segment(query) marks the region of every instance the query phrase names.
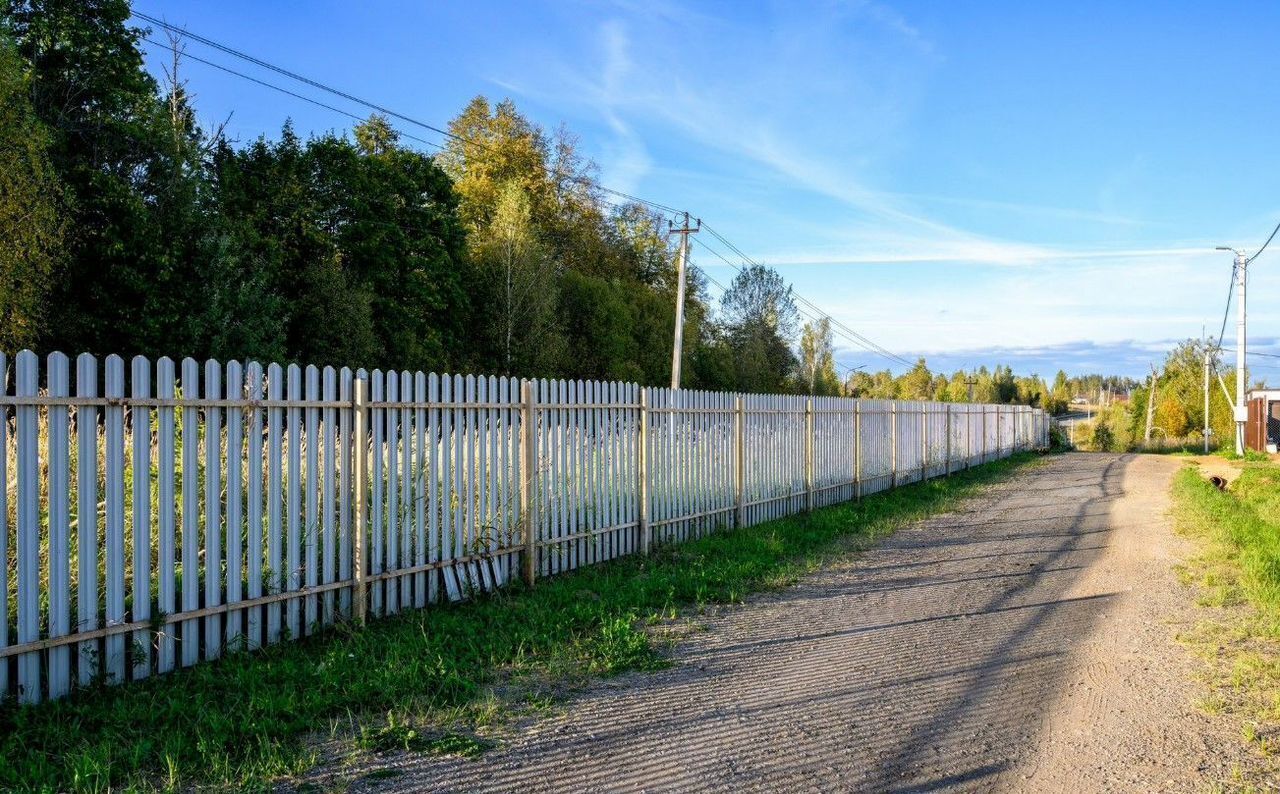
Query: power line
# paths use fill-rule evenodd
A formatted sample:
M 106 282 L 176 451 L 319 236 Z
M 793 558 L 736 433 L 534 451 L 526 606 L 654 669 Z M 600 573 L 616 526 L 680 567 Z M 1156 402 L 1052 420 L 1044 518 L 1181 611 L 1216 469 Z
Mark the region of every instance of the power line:
M 474 143 L 448 131 L 374 103 L 273 64 L 142 12 L 134 10 L 131 14 L 145 21 L 159 26 L 170 32 L 189 38 L 195 41 L 274 72 L 369 108 L 378 112 L 427 129 L 449 138 L 470 143 Z
M 1264 252 L 1269 244 L 1280 230 L 1280 223 L 1279 221 L 1270 235 L 1258 251 L 1246 260 L 1246 264 L 1250 263 Z
M 859 340 L 860 345 L 871 351 L 909 367 L 915 365 L 868 338 L 854 329 L 832 317 L 814 303 L 795 291 L 796 299 L 828 319 L 833 325 L 842 329 L 846 334 Z M 750 265 L 757 265 L 761 264 L 752 259 L 713 229 L 709 227 L 707 231 Z
M 364 117 L 322 102 L 217 63 L 183 51 L 180 56 L 222 71 L 319 107 L 359 121 L 365 121 Z M 397 135 L 437 148 L 443 147 L 439 144 L 399 130 Z M 142 40 L 158 47 L 166 48 L 171 46 L 143 36 Z
M 1280 359 L 1280 354 L 1266 353 L 1250 350 L 1246 350 L 1246 356 L 1256 356 Z M 1235 352 L 1235 349 L 1231 348 L 1218 348 L 1221 350 L 1227 352 Z
M 915 364 L 885 348 L 832 317 L 815 304 L 793 290 L 793 295 L 797 303 L 808 309 L 797 307 L 801 313 L 813 320 L 825 319 L 829 321 L 834 331 L 857 346 L 909 367 Z M 725 238 L 704 223 L 704 227 L 718 240 L 737 254 L 750 265 L 759 265 Z M 740 271 L 741 267 L 731 261 L 718 251 L 703 241 L 695 241 L 736 271 Z
M 135 10 L 132 14 L 142 20 L 158 26 L 171 33 L 184 37 L 232 56 L 407 123 L 418 126 L 464 144 L 473 145 L 488 151 L 496 150 L 487 144 L 449 131 L 323 83 L 155 17 Z M 900 357 L 832 317 L 812 302 L 793 290 L 796 301 L 809 307 L 857 345 L 904 365 L 911 366 L 912 362 Z M 184 56 L 231 74 L 351 118 L 360 119 L 356 114 L 323 103 L 199 57 L 184 53 Z M 583 177 L 573 176 L 572 181 L 584 183 L 597 190 L 668 213 L 683 212 L 673 207 L 610 188 Z M 708 228 L 713 236 L 745 261 L 753 265 L 758 264 L 721 234 Z M 405 137 L 442 149 L 441 145 L 409 134 L 401 133 Z M 144 39 L 153 44 L 163 46 L 149 39 Z
M 741 268 L 726 258 L 717 250 L 695 238 L 700 245 L 736 271 L 741 272 Z M 803 316 L 814 321 L 818 321 L 824 318 L 830 320 L 831 318 L 823 314 L 814 314 L 797 306 L 797 311 Z M 710 276 L 705 269 L 700 268 L 695 265 L 691 266 L 721 288 L 722 292 L 728 292 L 728 288 Z M 848 337 L 838 329 L 833 328 L 832 331 L 858 346 L 871 352 L 877 352 L 866 347 L 862 342 Z M 866 365 L 850 366 L 837 361 L 836 365 L 844 368 L 847 372 L 852 373 Z
M 133 15 L 170 32 L 187 38 L 253 64 L 399 120 L 424 128 L 452 140 L 492 152 L 497 150 L 486 143 L 454 133 L 371 101 L 276 65 L 257 57 L 142 12 L 133 11 Z M 604 186 L 584 177 L 572 176 L 571 181 L 587 184 L 604 192 L 646 205 L 664 212 L 675 213 L 681 210 Z M 352 114 L 285 91 L 297 97 L 348 116 Z M 238 75 L 278 90 L 284 90 L 244 75 Z M 239 74 L 216 64 L 209 64 L 235 74 Z M 441 149 L 439 144 L 426 142 Z

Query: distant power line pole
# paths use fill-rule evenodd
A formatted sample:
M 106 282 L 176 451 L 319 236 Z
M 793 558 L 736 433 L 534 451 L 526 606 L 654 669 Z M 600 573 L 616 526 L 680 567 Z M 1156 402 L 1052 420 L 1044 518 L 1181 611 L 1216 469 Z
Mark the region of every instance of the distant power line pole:
M 1211 426 L 1210 421 L 1210 353 L 1209 346 L 1205 342 L 1204 349 L 1203 386 L 1204 418 L 1203 433 L 1203 452 L 1208 455 L 1210 447 Z
M 672 222 L 668 220 L 669 234 L 681 234 L 681 239 L 677 261 L 678 281 L 676 302 L 671 384 L 672 390 L 679 390 L 681 383 L 681 371 L 686 270 L 686 261 L 688 257 L 688 235 L 700 231 L 701 219 L 696 219 L 696 226 L 691 228 L 689 224 L 689 215 L 686 211 L 683 215 L 683 226 L 677 230 Z
M 972 403 L 974 399 L 974 387 L 977 383 L 976 379 L 969 377 L 964 382 L 967 387 L 967 394 L 969 403 Z
M 1152 364 L 1151 385 L 1150 390 L 1148 395 L 1145 432 L 1144 437 L 1144 442 L 1150 442 L 1153 425 L 1154 412 L 1157 392 L 1158 378 L 1156 367 Z

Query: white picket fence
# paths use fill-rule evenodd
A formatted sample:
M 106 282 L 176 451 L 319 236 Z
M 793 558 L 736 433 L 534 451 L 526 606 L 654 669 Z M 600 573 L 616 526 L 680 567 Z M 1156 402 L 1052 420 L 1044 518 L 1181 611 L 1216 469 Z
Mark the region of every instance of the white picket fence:
M 41 360 L 26 350 L 11 362 L 1 354 L 0 500 L 0 693 L 29 703 L 65 695 L 76 683 L 137 680 L 240 650 L 313 634 L 336 621 L 391 614 L 501 586 L 519 574 L 528 581 L 725 528 L 751 525 L 1048 445 L 1048 421 L 1043 412 L 1023 407 L 675 391 L 623 383 L 541 380 L 196 361 L 76 358 L 55 353 Z

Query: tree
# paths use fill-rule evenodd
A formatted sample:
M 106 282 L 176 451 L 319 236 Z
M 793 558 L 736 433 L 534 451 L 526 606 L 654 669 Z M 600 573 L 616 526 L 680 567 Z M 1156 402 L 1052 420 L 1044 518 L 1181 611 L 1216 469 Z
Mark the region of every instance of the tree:
M 799 365 L 797 374 L 798 385 L 800 393 L 824 396 L 836 395 L 840 393 L 840 384 L 835 367 L 830 319 L 824 316 L 815 323 L 806 322 L 801 332 Z
M 483 231 L 494 218 L 504 186 L 514 182 L 527 198 L 531 222 L 538 224 L 554 215 L 554 193 L 548 173 L 548 144 L 542 131 L 518 112 L 513 102 L 505 100 L 492 107 L 484 96 L 476 96 L 449 125 L 450 138 L 436 160 L 453 181 L 459 200 L 459 214 L 470 233 Z
M 10 351 L 39 346 L 47 327 L 48 295 L 64 255 L 65 219 L 61 185 L 50 163 L 48 153 L 49 137 L 46 128 L 36 117 L 26 95 L 21 62 L 7 38 L 0 33 L 0 349 Z
M 911 400 L 930 400 L 933 396 L 933 379 L 925 360 L 922 356 L 909 371 L 902 376 L 897 392 L 900 399 Z
M 785 390 L 788 379 L 796 365 L 791 345 L 798 321 L 798 313 L 789 287 L 775 270 L 757 264 L 741 269 L 720 301 L 729 345 L 734 355 L 736 389 L 750 392 L 779 392 Z
M 69 208 L 66 267 L 51 294 L 47 344 L 65 349 L 131 354 L 166 339 L 184 336 L 184 329 L 172 327 L 170 318 L 152 310 L 157 291 L 181 289 L 187 295 L 194 293 L 189 284 L 175 285 L 168 268 L 173 262 L 164 252 L 165 236 L 152 211 L 156 196 L 147 190 L 167 135 L 167 114 L 161 104 L 156 83 L 143 68 L 137 44 L 139 32 L 126 26 L 130 13 L 127 0 L 11 0 L 4 24 L 14 39 L 27 68 L 29 95 L 34 112 L 49 132 L 49 160 L 64 188 Z
M 556 302 L 556 276 L 553 263 L 539 244 L 532 226 L 530 201 L 519 181 L 509 180 L 500 187 L 495 208 L 489 223 L 475 234 L 474 255 L 489 297 L 485 317 L 497 350 L 502 371 L 507 373 L 528 372 L 553 372 L 560 344 L 554 321 Z

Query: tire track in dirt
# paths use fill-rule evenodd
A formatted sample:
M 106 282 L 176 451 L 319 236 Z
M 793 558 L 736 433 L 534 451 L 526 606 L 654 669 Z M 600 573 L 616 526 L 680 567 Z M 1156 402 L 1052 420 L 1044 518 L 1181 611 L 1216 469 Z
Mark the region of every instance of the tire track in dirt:
M 1194 791 L 1224 777 L 1241 751 L 1230 728 L 1194 711 L 1189 659 L 1173 642 L 1174 625 L 1193 616 L 1170 571 L 1176 544 L 1161 506 L 1177 461 L 1160 457 L 1074 454 L 1055 457 L 968 501 L 958 511 L 913 524 L 857 558 L 841 561 L 790 588 L 702 618 L 708 627 L 678 645 L 669 671 L 629 675 L 591 685 L 555 716 L 535 721 L 477 760 L 394 754 L 345 771 L 322 770 L 310 779 L 323 785 L 351 783 L 351 790 L 549 791 L 553 790 L 716 791 L 730 790 L 901 791 L 970 790 L 1065 791 Z

